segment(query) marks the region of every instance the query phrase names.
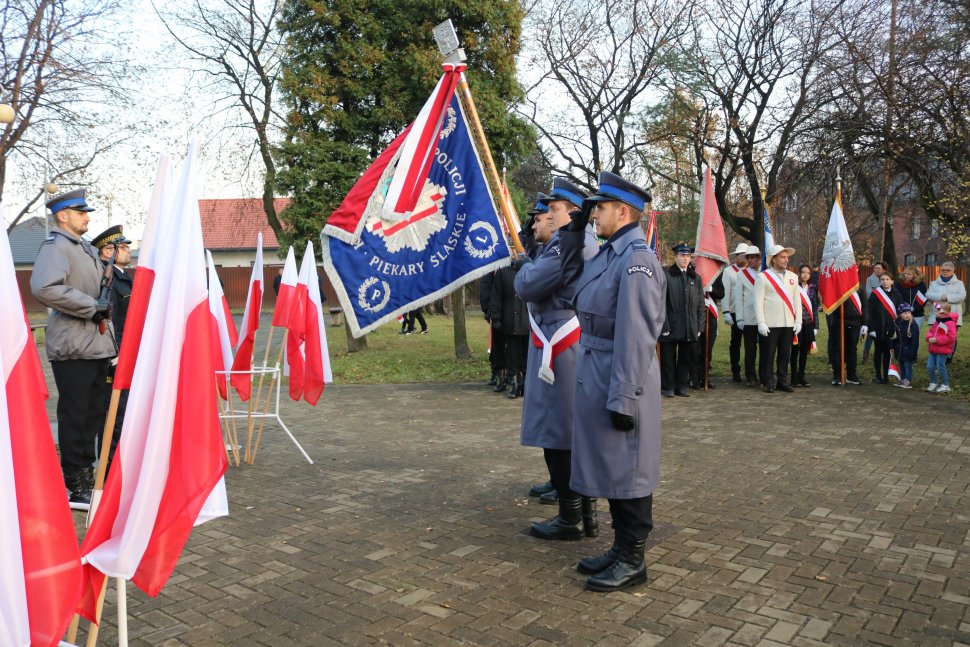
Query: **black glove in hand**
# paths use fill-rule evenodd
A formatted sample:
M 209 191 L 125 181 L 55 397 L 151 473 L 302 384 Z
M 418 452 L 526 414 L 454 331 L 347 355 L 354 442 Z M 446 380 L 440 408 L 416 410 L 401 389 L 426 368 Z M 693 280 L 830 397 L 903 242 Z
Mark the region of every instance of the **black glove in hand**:
M 110 303 L 108 298 L 97 298 L 95 306 L 95 310 L 91 320 L 97 323 L 108 318 Z
M 534 232 L 533 230 L 535 223 L 535 215 L 529 215 L 523 225 L 519 233 L 520 237 L 529 236 L 534 236 Z
M 636 425 L 635 417 L 610 410 L 608 410 L 612 424 L 616 430 L 623 431 L 633 431 Z
M 492 320 L 491 323 L 492 328 L 496 331 L 501 331 L 502 329 L 502 325 L 501 321 L 497 320 Z
M 567 231 L 579 232 L 584 231 L 589 222 L 592 211 L 596 203 L 589 200 L 583 200 L 581 209 L 576 209 L 569 212 L 570 222 L 566 227 Z

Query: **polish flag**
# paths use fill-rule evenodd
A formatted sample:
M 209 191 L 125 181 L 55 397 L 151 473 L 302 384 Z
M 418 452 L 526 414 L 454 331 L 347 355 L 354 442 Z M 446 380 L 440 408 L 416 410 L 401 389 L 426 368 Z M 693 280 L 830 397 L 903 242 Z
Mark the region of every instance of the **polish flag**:
M 826 234 L 819 271 L 818 288 L 821 304 L 825 314 L 831 314 L 847 299 L 854 296 L 859 287 L 858 270 L 853 248 L 841 208 L 841 188 L 839 188 L 832 210 Z
M 213 319 L 213 340 L 216 351 L 214 358 L 215 362 L 216 380 L 220 395 L 223 400 L 228 399 L 226 374 L 220 373 L 233 365 L 233 347 L 238 343 L 238 335 L 210 252 L 206 250 L 206 254 L 208 269 L 208 297 L 209 309 Z
M 311 406 L 317 403 L 325 385 L 333 381 L 324 321 L 317 269 L 312 241 L 308 243 L 302 263 L 291 310 L 288 343 L 288 358 L 290 365 L 290 394 L 292 399 L 297 400 L 302 396 Z M 302 379 L 298 369 L 302 365 Z
M 288 251 L 284 266 L 278 295 L 276 301 L 272 323 L 272 326 L 286 327 L 289 318 L 290 308 L 298 277 L 293 247 L 291 246 Z
M 695 251 L 695 271 L 701 278 L 701 283 L 705 288 L 710 287 L 723 268 L 729 264 L 728 253 L 722 219 L 716 202 L 711 170 L 709 166 L 705 166 L 702 190 L 700 214 L 696 236 Z
M 150 596 L 157 596 L 174 569 L 192 527 L 213 515 L 226 514 L 224 485 L 220 484 L 227 463 L 218 416 L 216 391 L 212 387 L 215 353 L 206 282 L 206 270 L 197 197 L 192 183 L 198 174 L 196 144 L 193 140 L 172 206 L 169 224 L 155 246 L 155 282 L 146 317 L 138 361 L 134 370 L 122 435 L 99 508 L 82 543 L 81 554 L 86 558 L 84 595 L 78 612 L 96 622 L 96 601 L 105 576 L 127 578 Z
M 0 309 L 0 371 L 6 388 L 0 389 L 0 520 L 0 624 L 0 644 L 15 646 L 57 645 L 71 620 L 81 592 L 81 564 L 76 535 L 44 402 L 47 392 L 39 359 L 26 319 L 17 284 L 6 230 L 0 226 L 0 297 L 7 307 Z
M 142 241 L 125 323 L 125 330 L 113 381 L 113 389 L 120 390 L 129 389 L 145 322 L 145 318 L 154 283 L 156 259 L 155 240 L 162 236 L 162 230 L 168 226 L 171 200 L 171 188 L 173 184 L 168 155 L 162 155 L 159 160 L 153 192 L 149 206 Z
M 257 246 L 256 257 L 251 276 L 243 318 L 240 327 L 241 334 L 232 365 L 232 371 L 239 371 L 243 373 L 231 375 L 231 383 L 243 401 L 248 401 L 251 396 L 251 387 L 252 375 L 247 372 L 252 370 L 255 335 L 259 327 L 259 322 L 263 292 L 262 288 L 263 276 L 263 240 L 261 231 L 257 236 Z

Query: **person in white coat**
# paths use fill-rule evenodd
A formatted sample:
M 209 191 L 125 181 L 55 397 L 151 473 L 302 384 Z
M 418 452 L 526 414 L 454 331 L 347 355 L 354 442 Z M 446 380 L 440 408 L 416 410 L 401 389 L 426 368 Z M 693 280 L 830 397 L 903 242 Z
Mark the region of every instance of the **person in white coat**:
M 748 245 L 740 242 L 733 254 L 735 262 L 721 273 L 724 290 L 724 295 L 721 305 L 724 320 L 731 328 L 731 332 L 729 348 L 729 355 L 733 382 L 741 382 L 741 351 L 743 332 L 736 324 L 736 311 L 734 307 L 733 296 L 734 289 L 741 272 L 747 265 L 747 251 Z
M 793 392 L 788 376 L 793 339 L 802 329 L 802 309 L 797 275 L 787 269 L 789 258 L 796 250 L 776 244 L 766 251 L 767 268 L 760 274 L 755 287 L 755 307 L 758 332 L 762 339 L 760 369 L 765 393 L 773 393 L 775 389 L 786 392 Z
M 943 263 L 940 267 L 940 275 L 928 287 L 926 296 L 928 301 L 935 303 L 949 303 L 956 316 L 957 328 L 962 327 L 962 318 L 963 304 L 967 295 L 966 289 L 962 281 L 955 276 L 955 264 L 949 261 Z M 929 321 L 932 325 L 935 321 L 935 308 L 929 308 Z M 955 341 L 951 354 L 946 361 L 947 365 L 951 362 L 957 347 Z
M 751 245 L 746 250 L 747 265 L 738 275 L 733 288 L 732 303 L 736 325 L 743 335 L 744 347 L 744 358 L 745 378 L 748 387 L 759 387 L 759 378 L 756 367 L 759 342 L 756 321 L 756 314 L 754 309 L 755 293 L 754 289 L 757 281 L 758 273 L 756 268 L 760 266 L 761 258 L 759 247 Z M 746 323 L 751 324 L 746 329 Z

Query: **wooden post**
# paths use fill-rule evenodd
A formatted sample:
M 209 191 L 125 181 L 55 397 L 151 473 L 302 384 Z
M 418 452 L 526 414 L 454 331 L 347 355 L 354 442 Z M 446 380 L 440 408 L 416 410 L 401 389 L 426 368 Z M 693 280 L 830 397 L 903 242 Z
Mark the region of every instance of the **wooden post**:
M 254 423 L 252 416 L 254 407 L 254 400 L 258 402 L 262 388 L 265 373 L 260 373 L 258 385 L 254 393 L 252 389 L 252 375 L 250 378 L 251 382 L 250 397 L 248 402 L 247 425 L 247 440 L 244 459 L 249 464 L 249 455 Z M 269 334 L 264 354 L 263 367 L 266 365 L 274 331 L 274 327 L 271 324 Z
M 845 340 L 844 317 L 844 311 L 845 305 L 843 301 L 840 307 L 840 324 L 839 328 L 841 337 L 840 350 L 841 380 L 841 385 L 844 386 L 846 382 L 845 351 Z
M 271 380 L 268 390 L 263 412 L 264 416 L 268 414 L 270 404 L 270 400 L 274 394 L 274 387 L 277 380 L 281 381 L 282 375 L 282 367 L 281 367 L 284 349 L 287 341 L 288 329 L 285 329 L 276 364 L 277 371 Z M 266 418 L 262 417 L 249 462 L 250 465 L 254 464 L 256 453 L 258 449 L 265 424 Z

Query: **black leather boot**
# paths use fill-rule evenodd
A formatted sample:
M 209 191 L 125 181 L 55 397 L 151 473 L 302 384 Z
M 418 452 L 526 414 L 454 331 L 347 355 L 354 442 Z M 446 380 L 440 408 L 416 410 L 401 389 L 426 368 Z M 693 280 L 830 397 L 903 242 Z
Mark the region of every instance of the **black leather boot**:
M 83 469 L 69 475 L 65 475 L 65 484 L 68 490 L 70 503 L 90 505 L 93 483 L 93 473 L 89 467 L 87 470 Z
M 542 484 L 537 484 L 532 486 L 529 491 L 529 496 L 538 497 L 542 495 L 552 491 L 554 489 L 550 480 Z
M 495 386 L 498 382 L 499 379 L 498 372 L 493 370 L 490 379 L 485 383 L 489 386 Z
M 598 537 L 599 531 L 597 509 L 596 499 L 589 497 L 582 497 L 582 515 L 584 534 L 588 537 Z
M 577 565 L 577 571 L 584 574 L 591 575 L 595 575 L 610 567 L 617 560 L 619 553 L 619 546 L 614 542 L 610 549 L 602 555 L 594 557 L 588 557 L 581 560 Z
M 540 504 L 549 505 L 557 505 L 559 500 L 558 493 L 554 488 L 548 492 L 541 495 L 540 494 L 539 501 Z
M 582 524 L 582 497 L 577 496 L 571 499 L 559 498 L 559 515 L 543 522 L 531 524 L 530 533 L 536 537 L 548 540 L 579 540 L 583 537 Z
M 629 543 L 624 542 L 619 544 L 617 560 L 601 572 L 588 578 L 586 585 L 587 590 L 603 592 L 610 592 L 645 583 L 647 579 L 647 573 L 644 561 L 645 540 Z
M 500 370 L 498 374 L 498 378 L 493 390 L 496 393 L 500 393 L 505 391 L 507 386 L 506 376 L 504 370 Z
M 519 378 L 518 374 L 513 374 L 509 382 L 507 396 L 510 399 L 516 399 L 519 395 Z

